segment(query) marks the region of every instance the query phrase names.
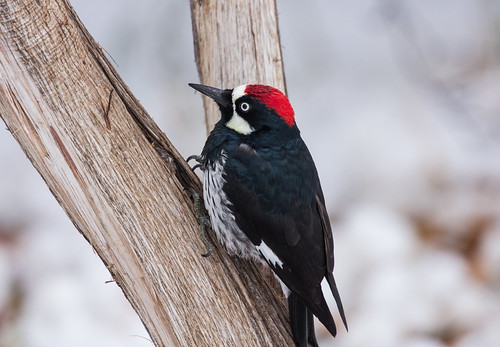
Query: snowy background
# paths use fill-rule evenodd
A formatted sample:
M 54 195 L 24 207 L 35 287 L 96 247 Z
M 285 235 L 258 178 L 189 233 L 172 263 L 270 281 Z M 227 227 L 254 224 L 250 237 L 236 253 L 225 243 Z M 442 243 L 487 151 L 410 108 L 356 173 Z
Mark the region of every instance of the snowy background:
M 349 334 L 341 327 L 337 339 L 330 339 L 321 325 L 318 329 L 322 346 L 355 347 L 498 347 L 500 342 L 500 1 L 476 0 L 407 1 L 401 0 L 318 1 L 280 1 L 278 7 L 288 90 L 301 132 L 317 163 L 334 228 L 336 247 L 336 275 L 350 325 Z M 92 249 L 77 232 L 9 133 L 2 127 L 0 135 L 0 346 L 40 347 L 79 346 L 151 347 L 146 331 L 115 283 Z M 75 10 L 95 38 L 112 56 L 123 79 L 185 157 L 201 150 L 205 137 L 201 99 L 186 84 L 198 81 L 193 55 L 190 14 L 187 1 L 72 0 Z

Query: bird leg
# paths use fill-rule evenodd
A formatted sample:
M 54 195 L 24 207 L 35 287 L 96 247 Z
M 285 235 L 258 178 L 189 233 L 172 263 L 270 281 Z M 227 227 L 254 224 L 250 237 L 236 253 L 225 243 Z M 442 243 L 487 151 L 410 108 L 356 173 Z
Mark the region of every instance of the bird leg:
M 190 187 L 190 192 L 192 196 L 194 203 L 194 207 L 197 218 L 198 219 L 200 235 L 207 248 L 207 253 L 201 255 L 204 257 L 208 257 L 211 255 L 213 248 L 212 244 L 208 238 L 207 231 L 206 227 L 211 227 L 210 218 L 206 215 L 205 211 L 202 197 L 198 194 Z
M 191 196 L 193 200 L 194 206 L 194 210 L 198 221 L 199 227 L 199 231 L 201 238 L 205 244 L 207 248 L 207 252 L 201 255 L 204 257 L 209 257 L 213 250 L 213 246 L 211 242 L 208 237 L 207 231 L 207 227 L 211 227 L 210 220 L 205 211 L 202 197 L 192 188 L 188 188 L 188 192 Z

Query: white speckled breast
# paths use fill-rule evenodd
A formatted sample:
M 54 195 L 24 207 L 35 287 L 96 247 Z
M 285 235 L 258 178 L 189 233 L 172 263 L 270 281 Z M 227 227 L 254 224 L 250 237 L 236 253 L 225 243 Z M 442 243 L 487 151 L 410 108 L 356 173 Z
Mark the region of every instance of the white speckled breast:
M 223 176 L 223 171 L 226 160 L 225 152 L 223 151 L 217 161 L 213 165 L 209 164 L 204 168 L 203 189 L 204 200 L 205 206 L 210 216 L 212 227 L 215 232 L 220 243 L 224 245 L 229 253 L 247 258 L 254 258 L 262 261 L 259 252 L 250 240 L 238 226 L 230 208 L 231 204 L 222 188 L 226 183 Z

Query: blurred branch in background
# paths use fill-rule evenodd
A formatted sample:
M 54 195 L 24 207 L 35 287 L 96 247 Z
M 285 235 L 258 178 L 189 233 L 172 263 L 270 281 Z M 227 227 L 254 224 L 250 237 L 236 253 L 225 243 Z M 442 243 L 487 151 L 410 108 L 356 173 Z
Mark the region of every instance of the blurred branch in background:
M 500 68 L 500 42 L 498 32 L 500 18 L 491 2 L 483 1 L 478 4 L 475 9 L 482 20 L 481 26 L 484 30 L 476 32 L 466 25 L 461 28 L 466 34 L 441 30 L 440 27 L 449 25 L 453 18 L 446 19 L 442 14 L 430 13 L 413 1 L 382 1 L 378 8 L 389 35 L 396 56 L 401 65 L 401 70 L 420 88 L 420 92 L 430 97 L 438 106 L 447 109 L 442 114 L 447 125 L 465 134 L 470 140 L 474 139 L 475 144 L 498 149 L 500 145 L 500 99 L 484 100 L 479 104 L 475 98 L 480 93 L 489 93 L 481 87 L 493 76 L 497 76 Z M 424 239 L 442 247 L 450 248 L 464 255 L 470 262 L 474 275 L 481 277 L 482 272 L 478 263 L 481 241 L 488 229 L 494 225 L 498 216 L 498 197 L 500 193 L 500 180 L 493 172 L 489 175 L 463 175 L 456 180 L 446 175 L 446 169 L 440 169 L 430 173 L 429 180 L 435 191 L 435 198 L 442 201 L 442 208 L 434 211 L 426 211 L 425 216 L 416 216 L 416 222 L 419 226 L 420 236 Z M 459 222 L 450 224 L 448 219 L 445 223 L 437 220 L 444 209 L 454 208 L 454 203 L 448 200 L 450 194 L 466 190 L 470 199 L 474 196 L 482 202 L 471 205 L 467 215 L 457 216 Z M 500 84 L 493 86 L 496 91 L 500 90 Z M 466 223 L 460 221 L 467 219 Z
M 452 122 L 456 122 L 458 126 L 466 127 L 470 131 L 476 131 L 487 140 L 492 140 L 500 134 L 500 102 L 487 102 L 476 100 L 479 87 L 499 69 L 500 42 L 498 34 L 500 18 L 494 13 L 498 13 L 494 2 L 479 1 L 475 9 L 478 17 L 482 18 L 481 31 L 466 24 L 454 31 L 443 30 L 442 26 L 453 25 L 453 18 L 447 18 L 440 14 L 429 12 L 416 2 L 387 0 L 383 2 L 377 7 L 388 32 L 388 36 L 392 41 L 394 52 L 401 65 L 401 70 L 425 92 L 437 102 L 450 109 L 453 115 Z
M 417 253 L 420 257 L 435 257 L 436 267 L 429 266 L 424 277 L 420 271 L 414 270 L 414 280 L 418 295 L 428 295 L 424 305 L 441 305 L 440 309 L 434 308 L 428 311 L 429 318 L 441 317 L 441 322 L 423 329 L 424 333 L 415 328 L 414 334 L 430 335 L 441 346 L 491 346 L 495 338 L 490 329 L 499 320 L 498 299 L 500 283 L 497 267 L 500 219 L 500 189 L 499 162 L 491 158 L 500 158 L 500 68 L 499 31 L 500 15 L 498 2 L 481 1 L 472 5 L 461 2 L 455 7 L 448 1 L 438 10 L 421 1 L 378 1 L 371 9 L 385 31 L 400 70 L 421 97 L 438 110 L 432 115 L 438 117 L 429 121 L 420 108 L 412 109 L 412 102 L 401 116 L 413 127 L 421 146 L 434 149 L 427 156 L 435 159 L 414 168 L 421 170 L 424 194 L 414 195 L 412 203 L 392 206 L 408 218 L 417 238 L 420 249 Z M 453 281 L 456 292 L 449 292 L 450 302 L 438 293 L 440 287 L 449 280 Z M 446 127 L 448 138 L 435 136 L 440 126 Z M 401 192 L 407 189 L 409 202 L 415 187 L 406 186 Z M 469 22 L 460 22 L 463 17 L 469 17 Z

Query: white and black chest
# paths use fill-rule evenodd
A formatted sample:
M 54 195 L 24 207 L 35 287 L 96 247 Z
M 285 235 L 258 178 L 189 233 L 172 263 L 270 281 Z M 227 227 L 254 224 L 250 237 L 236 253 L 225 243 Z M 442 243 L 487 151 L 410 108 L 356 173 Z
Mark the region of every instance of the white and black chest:
M 220 243 L 224 245 L 228 252 L 232 254 L 247 258 L 253 258 L 261 260 L 259 252 L 242 230 L 238 227 L 231 207 L 231 203 L 223 189 L 226 182 L 224 178 L 224 168 L 227 158 L 223 150 L 221 154 L 214 164 L 210 163 L 204 168 L 203 187 L 203 193 L 205 206 L 209 214 L 212 226 Z

